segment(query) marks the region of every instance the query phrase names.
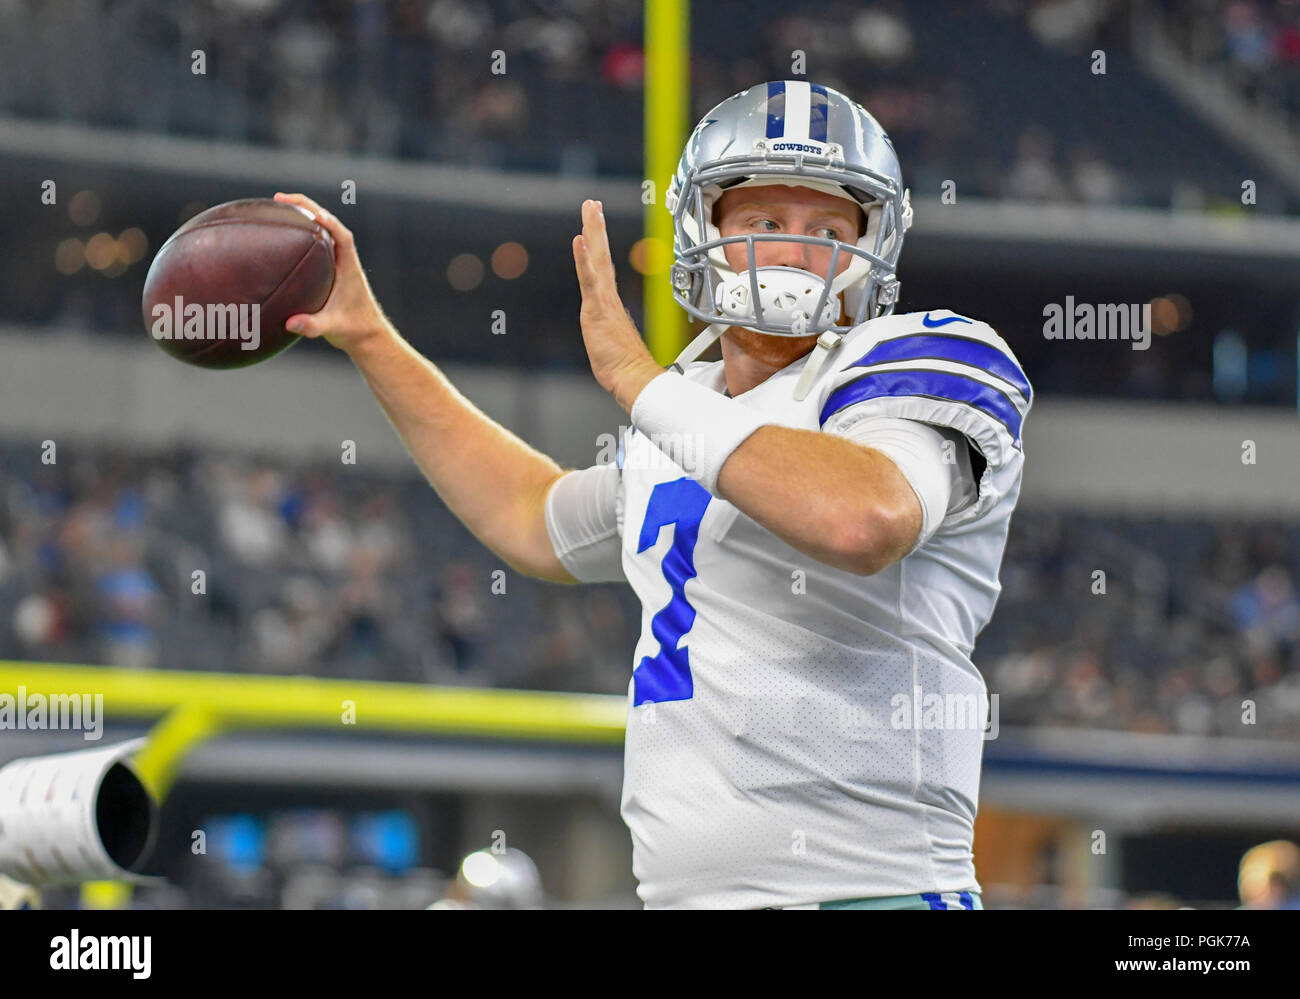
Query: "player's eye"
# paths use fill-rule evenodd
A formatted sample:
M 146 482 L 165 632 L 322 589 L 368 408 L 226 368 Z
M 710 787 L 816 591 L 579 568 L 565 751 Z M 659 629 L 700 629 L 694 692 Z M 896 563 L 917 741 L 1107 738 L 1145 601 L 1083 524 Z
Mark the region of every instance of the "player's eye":
M 829 238 L 841 241 L 842 237 L 839 229 L 829 226 L 825 226 L 820 229 L 820 232 Z
M 750 225 L 761 225 L 765 223 L 770 223 L 775 228 L 779 228 L 779 225 L 773 220 L 769 218 L 760 218 L 752 221 Z M 773 230 L 765 230 L 769 232 Z

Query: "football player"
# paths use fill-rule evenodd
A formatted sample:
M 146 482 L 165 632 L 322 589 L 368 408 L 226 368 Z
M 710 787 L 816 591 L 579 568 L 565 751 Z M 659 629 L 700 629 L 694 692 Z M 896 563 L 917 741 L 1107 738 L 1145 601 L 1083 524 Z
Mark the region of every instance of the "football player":
M 566 471 L 484 416 L 398 336 L 372 299 L 348 229 L 306 197 L 277 195 L 315 212 L 339 246 L 335 291 L 321 313 L 291 318 L 291 329 L 326 338 L 350 354 L 436 491 L 475 535 L 516 570 L 558 582 L 628 581 L 643 604 L 643 626 L 629 686 L 622 813 L 632 835 L 638 892 L 646 907 L 982 909 L 971 853 L 988 693 L 970 654 L 999 594 L 998 573 L 1024 462 L 1021 433 L 1032 390 L 1007 343 L 985 323 L 941 308 L 896 316 L 898 259 L 912 212 L 893 146 L 867 110 L 828 86 L 777 80 L 736 94 L 709 112 L 691 134 L 666 200 L 675 222 L 674 296 L 707 327 L 667 371 L 653 360 L 620 300 L 600 203 L 585 201 L 573 250 L 582 295 L 581 328 L 594 376 L 631 417 L 614 463 Z M 720 339 L 721 361 L 695 359 Z

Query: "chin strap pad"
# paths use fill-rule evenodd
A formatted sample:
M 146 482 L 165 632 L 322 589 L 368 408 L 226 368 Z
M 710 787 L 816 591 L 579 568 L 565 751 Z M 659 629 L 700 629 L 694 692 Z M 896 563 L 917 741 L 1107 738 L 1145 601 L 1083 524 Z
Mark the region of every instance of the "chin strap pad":
M 795 401 L 802 401 L 807 395 L 826 362 L 844 339 L 844 334 L 828 330 L 821 333 L 811 354 L 796 384 L 794 395 Z

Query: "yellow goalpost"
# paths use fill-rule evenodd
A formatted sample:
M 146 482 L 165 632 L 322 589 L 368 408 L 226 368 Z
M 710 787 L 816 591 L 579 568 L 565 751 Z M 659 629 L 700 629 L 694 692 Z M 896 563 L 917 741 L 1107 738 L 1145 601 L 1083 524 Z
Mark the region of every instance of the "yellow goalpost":
M 645 244 L 647 248 L 643 295 L 646 345 L 658 363 L 670 364 L 685 344 L 686 316 L 673 297 L 666 275 L 672 263 L 673 224 L 663 203 L 687 135 L 690 104 L 689 24 L 690 0 L 647 0 L 645 7 L 644 154 L 646 179 L 652 182 L 645 203 Z

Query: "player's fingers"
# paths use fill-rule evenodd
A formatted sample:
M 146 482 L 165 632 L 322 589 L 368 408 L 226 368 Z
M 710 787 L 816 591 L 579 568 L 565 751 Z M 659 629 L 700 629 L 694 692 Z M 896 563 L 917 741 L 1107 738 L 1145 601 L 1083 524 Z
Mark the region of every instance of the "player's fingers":
M 310 212 L 321 225 L 329 231 L 336 243 L 348 247 L 352 246 L 353 238 L 352 234 L 337 217 L 304 194 L 277 192 L 274 198 L 278 201 L 293 204 Z
M 573 238 L 572 246 L 575 264 L 575 269 L 584 299 L 590 290 L 592 281 L 590 271 L 589 249 L 583 235 L 578 235 Z
M 612 284 L 600 278 L 593 266 L 590 247 L 583 236 L 575 236 L 573 244 L 576 270 L 582 298 L 582 306 L 584 314 L 593 319 L 617 311 L 617 291 L 611 291 Z
M 582 235 L 576 237 L 574 242 L 576 266 L 585 304 L 592 307 L 615 309 L 619 302 L 616 281 L 603 219 L 599 202 L 588 201 L 583 204 L 584 229 Z
M 313 200 L 304 195 L 297 193 L 276 192 L 274 199 L 284 203 L 293 204 L 306 210 L 314 216 L 318 216 L 324 209 Z
M 583 231 L 589 250 L 589 256 L 595 269 L 602 271 L 607 267 L 612 276 L 612 261 L 603 212 L 603 207 L 599 201 L 589 200 L 582 205 L 582 215 L 584 224 Z
M 290 317 L 285 324 L 286 329 L 293 333 L 296 333 L 309 338 L 317 338 L 321 332 L 320 327 L 310 314 L 297 314 Z

